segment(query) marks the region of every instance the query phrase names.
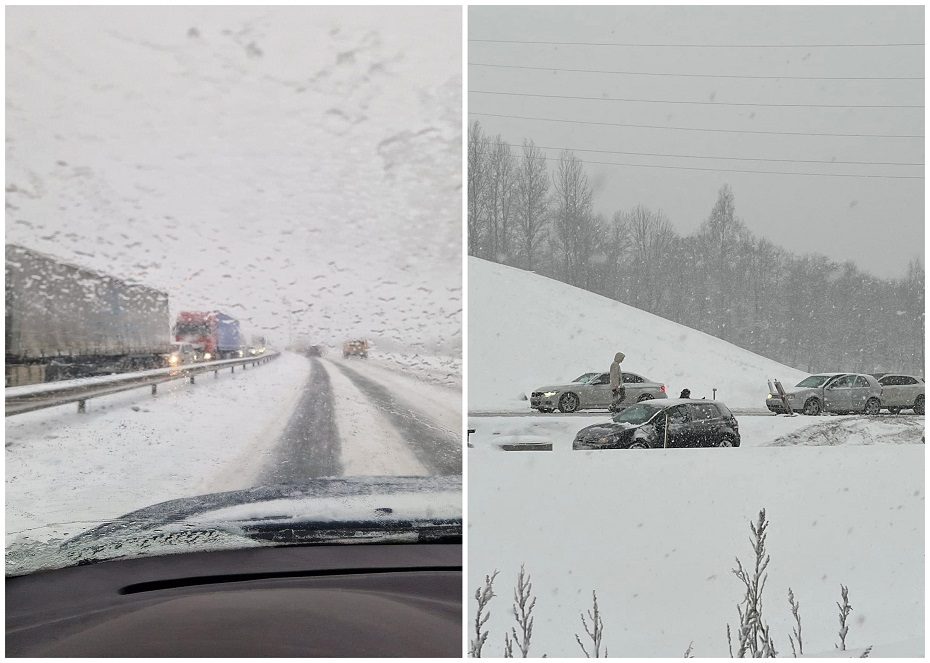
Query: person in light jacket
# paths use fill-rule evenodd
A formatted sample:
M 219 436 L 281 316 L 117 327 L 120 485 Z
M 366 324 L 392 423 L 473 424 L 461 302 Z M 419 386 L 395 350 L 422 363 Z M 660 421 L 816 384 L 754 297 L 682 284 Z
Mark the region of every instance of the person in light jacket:
M 621 404 L 625 397 L 625 387 L 623 381 L 623 375 L 620 365 L 625 357 L 624 353 L 618 352 L 610 366 L 610 386 L 613 397 L 613 401 L 610 407 L 610 411 L 619 411 Z

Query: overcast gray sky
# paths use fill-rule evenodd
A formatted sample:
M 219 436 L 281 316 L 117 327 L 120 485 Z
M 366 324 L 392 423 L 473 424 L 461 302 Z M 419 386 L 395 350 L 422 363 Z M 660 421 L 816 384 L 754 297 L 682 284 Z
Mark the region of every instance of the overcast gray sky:
M 457 7 L 109 7 L 13 7 L 6 10 L 6 238 L 10 241 L 168 292 L 172 311 L 220 309 L 239 318 L 250 331 L 263 332 L 282 345 L 290 333 L 329 343 L 361 335 L 385 343 L 456 345 L 461 333 L 461 10 Z
M 690 233 L 708 216 L 720 187 L 728 182 L 735 192 L 737 213 L 757 236 L 765 236 L 795 253 L 818 252 L 838 261 L 853 260 L 864 270 L 882 277 L 902 277 L 908 261 L 924 254 L 924 46 L 866 46 L 862 44 L 923 44 L 924 7 L 482 7 L 469 8 L 469 117 L 514 145 L 529 137 L 539 146 L 576 149 L 580 159 L 640 165 L 636 167 L 587 164 L 587 173 L 596 190 L 595 208 L 606 215 L 639 204 L 663 210 L 680 233 Z M 724 169 L 894 176 L 900 179 L 720 172 Z M 474 91 L 589 97 L 585 99 L 479 94 Z M 620 123 L 704 129 L 697 131 L 612 126 Z M 692 101 L 703 104 L 649 103 L 606 99 Z M 890 134 L 898 137 L 808 135 L 821 134 Z M 823 80 L 834 77 L 883 79 L 879 80 Z M 805 44 L 804 48 L 775 48 L 787 44 Z M 643 74 L 702 74 L 694 77 Z M 855 108 L 851 106 L 897 106 L 893 108 Z M 843 47 L 814 46 L 827 44 L 857 44 Z M 868 162 L 862 165 L 816 162 Z M 762 45 L 766 47 L 738 48 L 731 45 Z M 682 45 L 729 45 L 704 48 Z

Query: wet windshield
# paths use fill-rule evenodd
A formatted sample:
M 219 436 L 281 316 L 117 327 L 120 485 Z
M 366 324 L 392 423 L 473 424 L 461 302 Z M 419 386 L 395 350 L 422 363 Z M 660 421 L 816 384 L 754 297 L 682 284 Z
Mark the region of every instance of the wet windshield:
M 819 375 L 817 376 L 811 376 L 803 380 L 796 385 L 796 387 L 807 388 L 819 387 L 835 376 L 827 375 Z
M 132 532 L 140 554 L 258 545 L 247 520 L 261 521 L 264 541 L 278 536 L 272 529 L 324 517 L 327 523 L 391 523 L 392 536 L 407 527 L 406 541 L 460 518 L 462 305 L 461 8 L 193 7 L 15 7 L 7 12 L 6 310 L 6 542 L 8 575 L 102 559 L 121 548 L 112 539 Z M 342 494 L 321 503 L 338 479 Z
M 621 412 L 613 416 L 613 421 L 619 423 L 626 423 L 638 425 L 646 422 L 662 409 L 662 408 L 646 404 L 639 404 L 627 408 Z

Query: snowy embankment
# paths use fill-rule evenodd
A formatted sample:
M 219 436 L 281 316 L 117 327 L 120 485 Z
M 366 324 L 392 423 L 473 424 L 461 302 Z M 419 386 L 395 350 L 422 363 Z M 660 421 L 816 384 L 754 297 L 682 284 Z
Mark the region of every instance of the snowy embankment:
M 469 361 L 468 406 L 470 411 L 502 411 L 528 409 L 528 402 L 520 398 L 540 386 L 568 382 L 587 371 L 607 371 L 616 351 L 625 353 L 624 369 L 667 384 L 673 396 L 688 387 L 695 397 L 711 397 L 715 388 L 719 399 L 735 408 L 764 408 L 768 378 L 778 378 L 786 385 L 798 383 L 806 374 L 719 339 L 640 310 L 545 277 L 469 257 Z
M 441 385 L 461 391 L 462 379 L 462 362 L 461 357 L 455 357 L 434 355 L 390 353 L 386 352 L 372 351 L 371 358 L 377 363 L 401 371 L 425 381 Z
M 767 541 L 771 560 L 764 596 L 765 614 L 780 653 L 790 655 L 791 616 L 786 599 L 789 586 L 800 602 L 806 653 L 831 651 L 836 638 L 840 584 L 848 585 L 853 608 L 847 645 L 853 648 L 874 645 L 873 656 L 881 656 L 885 644 L 890 655 L 922 656 L 924 617 L 924 445 L 758 447 L 632 452 L 571 452 L 569 443 L 551 452 L 502 452 L 484 431 L 494 427 L 482 418 L 469 450 L 469 594 L 482 584 L 484 575 L 498 569 L 485 655 L 502 655 L 504 633 L 513 623 L 510 607 L 517 571 L 525 563 L 538 596 L 532 654 L 555 656 L 582 656 L 573 633 L 584 634 L 578 613 L 591 607 L 591 590 L 596 590 L 605 625 L 604 643 L 612 656 L 681 656 L 692 640 L 696 656 L 727 656 L 726 623 L 735 628 L 742 586 L 731 572 L 735 557 L 752 562 L 748 524 L 764 507 L 771 522 Z M 757 417 L 758 422 L 778 423 L 778 438 L 799 420 Z M 564 422 L 572 433 L 586 421 Z M 466 616 L 474 618 L 475 600 L 469 600 Z
M 90 527 L 96 519 L 107 520 L 165 500 L 250 487 L 269 458 L 310 374 L 310 362 L 301 356 L 285 353 L 270 363 L 243 371 L 202 375 L 194 386 L 182 380 L 163 384 L 155 397 L 141 389 L 90 400 L 85 414 L 77 414 L 73 404 L 9 417 L 6 422 L 6 544 L 26 534 L 32 541 L 64 537 Z M 70 524 L 77 516 L 81 523 Z
M 873 644 L 872 655 L 923 656 L 924 627 L 924 472 L 923 417 L 740 416 L 741 448 L 573 452 L 572 437 L 582 426 L 607 421 L 608 414 L 585 416 L 470 417 L 472 446 L 469 450 L 469 597 L 487 575 L 498 569 L 484 656 L 502 656 L 505 634 L 514 623 L 510 601 L 521 564 L 531 573 L 536 601 L 531 656 L 583 656 L 573 636 L 586 633 L 578 614 L 591 608 L 591 590 L 596 590 L 605 628 L 603 642 L 612 657 L 681 657 L 692 641 L 695 656 L 727 656 L 726 624 L 737 627 L 742 584 L 732 574 L 735 556 L 750 564 L 749 524 L 764 507 L 771 522 L 767 544 L 771 559 L 764 594 L 764 616 L 781 655 L 790 655 L 791 614 L 786 600 L 789 586 L 800 602 L 805 653 L 831 652 L 837 639 L 840 584 L 848 585 L 852 608 L 847 645 L 858 650 Z M 586 371 L 606 370 L 615 351 L 626 353 L 625 369 L 667 382 L 673 395 L 686 386 L 696 396 L 710 396 L 716 386 L 719 398 L 734 408 L 763 408 L 769 376 L 793 385 L 803 374 L 707 335 L 607 299 L 529 273 L 469 259 L 469 407 L 471 411 L 527 409 L 519 395 L 541 385 L 571 379 Z M 552 452 L 503 452 L 501 442 L 552 442 Z M 469 599 L 466 619 L 474 619 L 476 601 Z

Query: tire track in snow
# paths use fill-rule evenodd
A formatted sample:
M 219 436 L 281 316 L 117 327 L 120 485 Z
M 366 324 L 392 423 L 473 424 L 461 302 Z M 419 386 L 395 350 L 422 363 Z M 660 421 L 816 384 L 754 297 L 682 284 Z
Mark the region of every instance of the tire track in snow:
M 336 424 L 341 436 L 341 462 L 345 476 L 383 476 L 387 475 L 408 476 L 418 476 L 429 475 L 429 471 L 418 459 L 402 435 L 386 420 L 380 409 L 373 405 L 370 398 L 358 388 L 352 380 L 340 371 L 334 370 L 329 373 L 334 396 L 333 400 Z
M 388 389 L 353 369 L 338 363 L 334 365 L 362 391 L 390 422 L 413 451 L 417 458 L 432 474 L 443 475 L 462 474 L 462 447 L 460 435 L 441 428 L 424 416 L 418 413 L 401 401 Z
M 282 435 L 272 461 L 262 472 L 260 485 L 272 485 L 304 482 L 309 478 L 340 476 L 344 473 L 340 460 L 341 452 L 339 434 L 335 422 L 332 389 L 328 373 L 320 361 L 313 357 L 311 375 L 303 394 Z

